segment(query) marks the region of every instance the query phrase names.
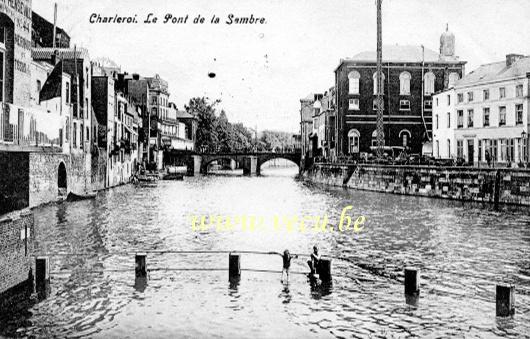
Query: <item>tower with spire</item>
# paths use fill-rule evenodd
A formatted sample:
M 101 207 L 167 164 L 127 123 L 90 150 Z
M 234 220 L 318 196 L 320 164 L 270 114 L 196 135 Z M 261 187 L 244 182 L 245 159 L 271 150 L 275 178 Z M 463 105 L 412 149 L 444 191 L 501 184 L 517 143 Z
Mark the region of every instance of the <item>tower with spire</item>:
M 455 61 L 459 59 L 455 54 L 455 37 L 453 33 L 448 30 L 448 24 L 446 24 L 446 31 L 441 34 L 440 39 L 440 61 Z

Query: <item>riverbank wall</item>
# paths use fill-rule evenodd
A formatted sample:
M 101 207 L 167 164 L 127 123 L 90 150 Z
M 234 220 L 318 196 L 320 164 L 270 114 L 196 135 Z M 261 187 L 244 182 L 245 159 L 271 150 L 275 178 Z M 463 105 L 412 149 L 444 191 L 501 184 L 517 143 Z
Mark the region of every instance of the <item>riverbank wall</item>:
M 449 167 L 413 166 L 398 166 L 367 164 L 349 165 L 325 163 L 316 163 L 302 176 L 311 182 L 333 186 L 387 193 L 469 201 L 485 202 L 496 204 L 509 204 L 530 206 L 530 171 L 526 169 Z
M 0 217 L 0 302 L 0 306 L 4 306 L 14 302 L 20 298 L 24 298 L 30 295 L 33 291 L 33 280 L 34 264 L 32 260 L 34 241 L 34 219 L 33 212 L 29 209 L 26 209 L 6 214 Z

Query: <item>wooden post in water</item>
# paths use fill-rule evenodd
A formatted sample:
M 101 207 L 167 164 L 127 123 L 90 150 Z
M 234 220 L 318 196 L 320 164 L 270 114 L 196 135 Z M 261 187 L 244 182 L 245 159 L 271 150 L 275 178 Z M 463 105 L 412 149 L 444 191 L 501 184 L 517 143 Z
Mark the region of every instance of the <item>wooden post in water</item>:
M 238 254 L 234 254 L 230 253 L 229 256 L 229 280 L 235 280 L 239 279 L 241 274 L 240 263 L 240 255 Z
M 332 281 L 331 268 L 331 259 L 321 259 L 319 263 L 319 268 L 318 272 L 320 280 L 325 283 L 327 282 L 331 282 Z
M 135 257 L 135 274 L 136 278 L 144 278 L 147 276 L 146 261 L 146 253 L 137 253 Z
M 405 289 L 405 294 L 408 295 L 418 295 L 420 291 L 419 284 L 419 271 L 417 268 L 411 267 L 407 267 L 404 269 L 404 273 L 405 281 L 404 279 Z
M 507 317 L 513 315 L 515 312 L 515 285 L 496 285 L 496 316 L 501 317 Z
M 49 270 L 50 270 L 49 259 L 48 257 L 37 257 L 35 263 L 36 274 L 35 275 L 35 287 L 38 298 L 42 299 L 46 298 L 49 286 L 50 279 Z

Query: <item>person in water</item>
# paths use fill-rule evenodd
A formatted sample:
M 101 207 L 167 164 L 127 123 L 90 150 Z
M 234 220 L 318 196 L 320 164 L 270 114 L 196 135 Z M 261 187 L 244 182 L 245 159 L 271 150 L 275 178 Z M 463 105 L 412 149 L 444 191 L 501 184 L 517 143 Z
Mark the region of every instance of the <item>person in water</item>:
M 283 264 L 282 274 L 281 281 L 283 284 L 284 280 L 284 273 L 285 273 L 287 283 L 289 280 L 289 271 L 291 263 L 291 259 L 296 258 L 298 258 L 298 255 L 291 255 L 289 251 L 289 250 L 286 249 L 283 253 L 283 254 L 276 252 L 269 252 L 282 256 Z
M 318 247 L 315 245 L 313 248 L 313 252 L 310 257 L 310 260 L 307 262 L 310 269 L 310 274 L 314 274 L 318 273 L 317 270 L 319 266 L 321 257 L 320 256 L 318 252 Z

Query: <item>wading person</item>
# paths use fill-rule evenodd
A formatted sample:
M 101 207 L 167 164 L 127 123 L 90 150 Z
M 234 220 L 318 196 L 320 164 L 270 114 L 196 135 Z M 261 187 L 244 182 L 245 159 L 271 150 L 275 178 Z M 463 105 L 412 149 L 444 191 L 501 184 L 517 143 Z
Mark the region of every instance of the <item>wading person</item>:
M 318 247 L 315 245 L 313 248 L 313 252 L 311 255 L 310 260 L 307 262 L 310 269 L 310 273 L 311 275 L 316 274 L 320 263 L 320 256 L 318 252 Z
M 290 281 L 289 280 L 289 271 L 291 263 L 291 259 L 294 258 L 298 258 L 298 255 L 292 255 L 288 252 L 290 251 L 286 249 L 283 253 L 282 257 L 283 261 L 283 265 L 281 282 L 283 283 L 284 281 L 284 272 L 286 275 L 286 282 Z

